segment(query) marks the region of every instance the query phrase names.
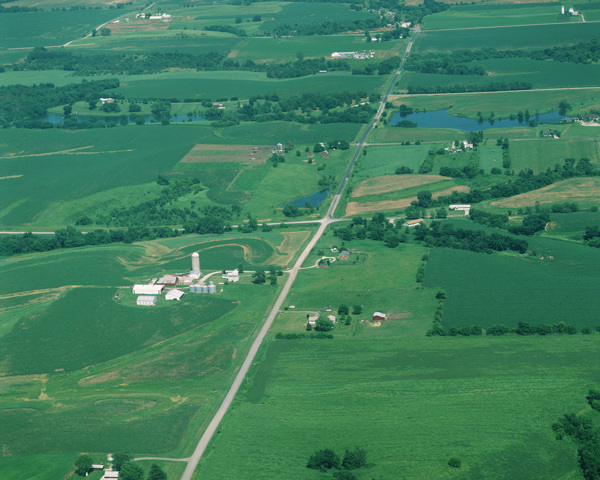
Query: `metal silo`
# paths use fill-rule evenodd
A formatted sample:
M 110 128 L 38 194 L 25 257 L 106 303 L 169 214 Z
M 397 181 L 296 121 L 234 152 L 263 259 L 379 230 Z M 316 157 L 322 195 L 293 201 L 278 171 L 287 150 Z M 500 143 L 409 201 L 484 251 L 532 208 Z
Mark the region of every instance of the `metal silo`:
M 211 281 L 208 286 L 208 293 L 213 294 L 217 293 L 216 292 L 216 285 Z

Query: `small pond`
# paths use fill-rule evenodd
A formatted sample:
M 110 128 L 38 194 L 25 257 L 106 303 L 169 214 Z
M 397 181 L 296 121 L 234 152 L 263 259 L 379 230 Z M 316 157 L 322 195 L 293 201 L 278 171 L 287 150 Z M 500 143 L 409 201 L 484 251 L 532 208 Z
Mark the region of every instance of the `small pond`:
M 303 208 L 307 206 L 308 201 L 312 207 L 317 207 L 328 197 L 330 190 L 326 189 L 324 190 L 318 191 L 308 196 L 296 199 L 292 201 L 285 204 L 281 205 L 281 207 L 285 207 L 287 205 L 294 205 Z
M 440 110 L 436 111 L 418 112 L 402 116 L 397 112 L 391 118 L 388 125 L 395 125 L 404 120 L 408 120 L 417 123 L 418 128 L 443 128 L 458 129 L 466 131 L 478 131 L 493 128 L 507 128 L 528 125 L 528 121 L 523 118 L 521 122 L 517 119 L 487 120 L 480 121 L 475 119 L 460 117 L 448 114 L 448 110 Z M 537 115 L 532 115 L 529 119 L 533 119 L 540 123 L 559 123 L 561 120 L 569 118 L 559 114 L 557 110 L 549 113 Z

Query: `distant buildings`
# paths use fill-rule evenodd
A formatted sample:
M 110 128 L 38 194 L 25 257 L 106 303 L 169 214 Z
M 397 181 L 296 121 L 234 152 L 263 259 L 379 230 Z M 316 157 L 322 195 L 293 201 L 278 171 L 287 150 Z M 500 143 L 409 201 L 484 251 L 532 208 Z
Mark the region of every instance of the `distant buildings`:
M 348 261 L 350 256 L 350 252 L 347 250 L 343 250 L 338 256 L 338 260 L 341 261 Z
M 373 315 L 373 320 L 376 321 L 382 321 L 386 320 L 386 314 L 381 312 L 375 312 Z
M 465 215 L 469 215 L 471 205 L 462 205 L 458 204 L 456 205 L 449 205 L 449 209 L 451 210 L 455 210 L 464 211 L 465 213 Z

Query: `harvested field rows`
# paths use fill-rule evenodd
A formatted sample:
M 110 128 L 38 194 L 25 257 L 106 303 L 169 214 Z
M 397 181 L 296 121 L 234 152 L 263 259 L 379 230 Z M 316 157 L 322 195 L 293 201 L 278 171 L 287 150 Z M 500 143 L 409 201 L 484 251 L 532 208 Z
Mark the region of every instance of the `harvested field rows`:
M 450 178 L 438 175 L 389 175 L 370 178 L 360 182 L 352 193 L 352 197 L 359 197 L 367 195 L 378 194 L 429 184 L 444 180 L 450 180 Z
M 358 214 L 392 210 L 409 207 L 412 201 L 416 201 L 418 197 L 414 196 L 405 199 L 361 203 L 355 202 L 349 202 L 346 208 L 346 216 L 349 216 Z M 433 193 L 432 197 L 437 198 L 441 196 L 450 195 L 453 191 L 462 192 L 468 192 L 470 187 L 462 185 L 452 187 Z
M 527 206 L 533 206 L 537 201 L 541 205 L 550 204 L 568 201 L 581 204 L 592 203 L 600 203 L 600 178 L 577 178 L 561 181 L 543 188 L 508 198 L 492 202 L 492 205 L 504 208 L 519 208 Z
M 263 145 L 259 146 L 247 145 L 195 145 L 186 155 L 181 161 L 181 163 L 202 163 L 206 162 L 215 163 L 229 162 L 248 163 L 264 163 L 272 147 Z

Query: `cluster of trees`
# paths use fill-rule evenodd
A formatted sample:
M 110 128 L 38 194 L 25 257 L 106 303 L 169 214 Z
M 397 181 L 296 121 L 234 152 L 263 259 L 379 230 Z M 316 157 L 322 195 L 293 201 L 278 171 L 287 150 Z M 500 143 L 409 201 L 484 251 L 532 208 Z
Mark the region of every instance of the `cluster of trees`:
M 147 477 L 144 476 L 144 471 L 142 467 L 132 461 L 133 457 L 127 453 L 116 453 L 113 458 L 112 469 L 119 472 L 119 479 L 126 480 L 167 480 L 167 475 L 163 469 L 155 463 L 151 464 Z M 75 462 L 75 473 L 80 476 L 87 476 L 92 470 L 93 460 L 89 455 L 83 454 L 78 457 Z
M 583 236 L 583 240 L 590 246 L 600 248 L 600 226 L 596 225 L 586 227 L 585 232 Z
M 528 242 L 522 239 L 517 239 L 507 235 L 474 230 L 468 230 L 456 228 L 448 224 L 442 224 L 439 222 L 433 222 L 429 228 L 426 224 L 421 224 L 414 228 L 415 234 L 415 239 L 422 242 L 429 247 L 444 247 L 472 251 L 482 253 L 489 253 L 507 251 L 514 251 L 520 253 L 526 253 L 528 246 Z
M 278 37 L 285 36 L 298 36 L 329 35 L 351 31 L 363 31 L 378 28 L 385 25 L 381 19 L 370 18 L 372 19 L 349 21 L 328 21 L 317 23 L 288 24 L 280 25 L 270 30 L 265 30 L 265 35 Z
M 257 284 L 265 284 L 267 280 L 267 274 L 271 285 L 276 287 L 277 283 L 277 277 L 283 275 L 283 270 L 278 270 L 274 267 L 272 267 L 267 271 L 261 270 L 257 270 L 253 273 L 252 278 L 252 283 Z
M 377 64 L 373 63 L 370 63 L 363 67 L 357 67 L 352 69 L 352 75 L 373 75 L 376 73 L 379 75 L 386 75 L 399 68 L 401 63 L 401 59 L 399 56 L 395 56 L 388 59 L 384 60 Z
M 157 73 L 172 68 L 184 68 L 200 70 L 218 70 L 226 57 L 227 53 L 210 52 L 198 54 L 192 54 L 175 52 L 169 53 L 123 54 L 107 54 L 77 55 L 62 49 L 53 49 L 49 50 L 43 47 L 35 47 L 27 56 L 23 62 L 11 66 L 15 70 L 46 70 L 57 69 L 77 72 L 82 75 L 117 74 L 128 74 L 135 75 L 140 74 Z
M 566 324 L 562 322 L 555 324 L 546 324 L 532 325 L 526 322 L 518 322 L 518 326 L 514 328 L 510 328 L 503 325 L 494 325 L 485 330 L 478 326 L 452 327 L 448 329 L 444 329 L 441 324 L 441 320 L 437 323 L 434 317 L 433 328 L 427 331 L 427 336 L 462 336 L 481 335 L 485 331 L 485 335 L 495 336 L 499 336 L 511 334 L 515 334 L 523 336 L 536 335 L 548 335 L 552 334 L 573 335 L 578 333 L 577 328 L 572 325 Z M 588 327 L 581 329 L 581 334 L 589 334 L 593 331 Z
M 343 60 L 327 60 L 323 57 L 312 59 L 303 59 L 292 62 L 281 63 L 277 64 L 271 64 L 266 67 L 267 78 L 296 78 L 319 73 L 321 71 L 351 71 L 349 63 Z
M 349 241 L 355 238 L 362 239 L 366 238 L 377 241 L 382 241 L 390 248 L 396 248 L 399 244 L 407 241 L 407 237 L 400 226 L 394 226 L 388 221 L 383 213 L 377 213 L 373 215 L 372 220 L 368 220 L 363 218 L 355 217 L 350 225 L 334 229 L 334 235 L 345 241 Z
M 204 30 L 208 31 L 212 31 L 230 33 L 236 36 L 243 38 L 248 36 L 245 30 L 240 28 L 229 25 L 209 25 L 204 27 Z
M 367 467 L 367 451 L 357 446 L 354 450 L 346 449 L 342 459 L 333 450 L 328 448 L 317 451 L 310 456 L 307 462 L 307 468 L 325 472 L 333 470 L 339 470 L 332 475 L 335 480 L 349 480 L 356 479 L 355 475 L 350 471 L 362 468 Z
M 580 416 L 574 413 L 565 415 L 551 426 L 557 440 L 561 440 L 566 437 L 570 437 L 579 445 L 578 450 L 579 464 L 581 468 L 583 476 L 586 480 L 600 480 L 600 431 L 594 418 L 592 418 L 592 414 L 584 414 Z M 587 400 L 595 410 L 594 402 L 598 402 L 598 391 L 590 390 Z
M 47 83 L 29 86 L 19 85 L 0 86 L 0 126 L 6 126 L 12 124 L 23 125 L 26 120 L 46 115 L 47 108 L 68 104 L 79 101 L 97 100 L 101 96 L 111 95 L 107 91 L 119 87 L 119 79 L 108 79 L 96 81 L 88 81 L 84 80 L 78 84 L 73 84 L 57 87 L 51 83 Z
M 600 176 L 600 171 L 592 164 L 588 158 L 582 158 L 577 162 L 572 158 L 566 158 L 563 165 L 556 164 L 554 169 L 549 169 L 545 172 L 534 175 L 532 170 L 520 171 L 516 179 L 503 184 L 498 184 L 483 190 L 475 188 L 468 192 L 453 192 L 448 196 L 438 197 L 437 202 L 445 205 L 454 203 L 471 204 L 478 203 L 485 200 L 509 197 L 541 188 L 562 180 L 575 177 Z
M 7 13 L 23 13 L 40 12 L 44 11 L 43 9 L 38 7 L 16 6 L 4 7 L 1 3 L 0 6 L 0 14 Z
M 472 84 L 458 84 L 458 83 L 447 85 L 428 86 L 424 85 L 407 85 L 407 94 L 420 94 L 443 93 L 487 92 L 522 90 L 529 90 L 533 88 L 533 85 L 529 82 L 513 81 L 515 82 L 491 82 Z

